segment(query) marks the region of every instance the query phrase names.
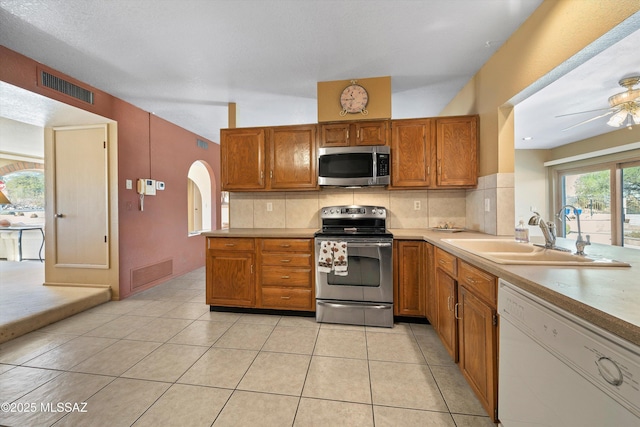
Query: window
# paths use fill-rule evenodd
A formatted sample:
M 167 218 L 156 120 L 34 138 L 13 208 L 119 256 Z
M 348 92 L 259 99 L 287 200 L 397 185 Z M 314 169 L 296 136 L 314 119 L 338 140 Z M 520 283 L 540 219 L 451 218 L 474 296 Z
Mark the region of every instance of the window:
M 573 206 L 578 210 L 582 234 L 591 236 L 591 242 L 616 245 L 640 249 L 640 160 L 634 160 L 629 162 L 594 165 L 587 167 L 558 171 L 558 207 L 568 205 Z M 558 212 L 561 223 L 558 235 L 576 241 L 578 234 L 578 219 L 572 208 L 566 207 Z

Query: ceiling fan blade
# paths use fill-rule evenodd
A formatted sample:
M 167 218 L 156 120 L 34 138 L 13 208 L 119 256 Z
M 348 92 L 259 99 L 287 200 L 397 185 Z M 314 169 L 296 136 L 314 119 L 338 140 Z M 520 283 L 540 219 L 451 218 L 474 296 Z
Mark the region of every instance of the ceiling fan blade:
M 598 119 L 615 113 L 621 110 L 618 110 L 620 109 L 616 110 L 610 111 L 606 113 L 586 120 L 569 127 L 562 129 L 562 131 L 566 131 L 574 128 L 587 123 Z
M 610 107 L 606 107 L 608 108 L 602 108 L 593 110 L 589 110 L 571 113 L 554 116 L 557 118 L 574 115 L 586 113 L 601 111 L 608 110 L 612 108 Z

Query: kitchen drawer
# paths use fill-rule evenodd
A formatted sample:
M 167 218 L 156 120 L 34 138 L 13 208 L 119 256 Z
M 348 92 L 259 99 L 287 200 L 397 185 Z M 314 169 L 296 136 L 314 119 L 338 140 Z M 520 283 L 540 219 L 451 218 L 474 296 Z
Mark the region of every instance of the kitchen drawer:
M 254 250 L 254 239 L 250 238 L 208 238 L 208 248 L 216 250 L 237 250 L 239 251 Z
M 275 266 L 298 267 L 311 267 L 311 254 L 283 253 L 262 253 L 262 259 L 261 263 L 264 265 Z
M 311 288 L 312 278 L 312 269 L 298 269 L 285 267 L 267 266 L 262 266 L 262 278 L 261 282 L 262 286 L 278 286 Z
M 312 249 L 312 239 L 261 239 L 261 247 L 262 251 L 277 252 L 307 252 L 311 253 Z
M 464 286 L 470 290 L 480 298 L 491 304 L 495 309 L 497 300 L 497 278 L 494 276 L 479 269 L 478 268 L 463 261 L 460 261 L 459 265 L 458 284 Z
M 262 308 L 287 309 L 292 309 L 314 311 L 315 308 L 313 304 L 312 291 L 311 289 L 297 289 L 275 288 L 262 288 Z
M 450 275 L 455 278 L 457 274 L 457 258 L 445 251 L 437 247 L 436 246 L 435 255 L 435 266 L 441 269 L 446 272 Z

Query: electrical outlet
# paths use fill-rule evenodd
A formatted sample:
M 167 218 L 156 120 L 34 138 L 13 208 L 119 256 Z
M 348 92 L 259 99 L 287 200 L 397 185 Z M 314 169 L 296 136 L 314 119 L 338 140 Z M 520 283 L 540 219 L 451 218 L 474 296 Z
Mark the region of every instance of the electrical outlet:
M 485 212 L 490 212 L 490 200 L 489 198 L 485 198 L 484 200 L 485 204 Z
M 273 206 L 271 202 L 267 202 L 266 207 L 267 212 L 269 212 L 273 211 Z
M 414 202 L 414 210 L 420 210 L 421 208 L 421 201 L 417 200 L 415 201 Z

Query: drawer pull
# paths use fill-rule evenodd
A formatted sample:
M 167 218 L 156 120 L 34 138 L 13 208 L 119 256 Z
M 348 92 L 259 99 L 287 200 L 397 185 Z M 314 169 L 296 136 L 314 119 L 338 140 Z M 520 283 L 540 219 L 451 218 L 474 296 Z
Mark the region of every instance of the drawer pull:
M 230 247 L 232 247 L 236 245 L 233 243 L 226 243 L 225 246 Z
M 292 261 L 289 259 L 282 259 L 281 262 L 284 263 L 288 263 Z
M 471 277 L 470 276 L 466 276 L 466 279 L 468 283 L 475 284 L 478 282 Z
M 290 298 L 290 296 L 281 296 L 281 299 L 285 300 L 289 300 Z
M 281 244 L 280 246 L 284 248 L 288 248 L 292 245 L 288 244 Z
M 287 275 L 284 275 L 280 277 L 283 279 L 288 279 L 291 277 Z
M 439 259 L 438 262 L 443 265 L 447 264 L 447 262 L 445 260 L 441 259 Z

